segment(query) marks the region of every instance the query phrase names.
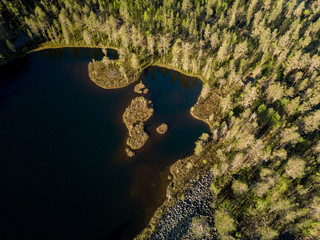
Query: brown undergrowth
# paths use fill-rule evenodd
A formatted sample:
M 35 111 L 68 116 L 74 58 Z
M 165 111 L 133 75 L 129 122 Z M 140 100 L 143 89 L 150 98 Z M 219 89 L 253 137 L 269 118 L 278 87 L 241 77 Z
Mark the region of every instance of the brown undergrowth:
M 164 123 L 163 123 L 157 127 L 156 130 L 159 134 L 165 134 L 166 133 L 168 129 L 168 125 Z
M 148 100 L 141 96 L 132 100 L 131 104 L 126 110 L 123 115 L 123 120 L 129 132 L 129 136 L 127 140 L 127 145 L 131 147 L 134 150 L 141 148 L 145 144 L 149 137 L 149 135 L 145 132 L 144 127 L 144 122 L 148 120 L 152 116 L 154 111 L 152 106 L 152 102 Z
M 199 97 L 197 103 L 191 108 L 190 112 L 192 116 L 200 120 L 206 122 L 211 128 L 213 123 L 213 122 L 219 120 L 221 116 L 216 115 L 220 112 L 219 110 L 221 97 L 216 93 L 212 91 L 205 97 Z
M 97 85 L 105 89 L 115 89 L 125 87 L 130 84 L 136 81 L 140 78 L 140 72 L 133 71 L 132 69 L 121 66 L 116 60 L 107 60 L 108 64 L 104 61 L 96 61 L 90 62 L 88 67 L 90 79 Z

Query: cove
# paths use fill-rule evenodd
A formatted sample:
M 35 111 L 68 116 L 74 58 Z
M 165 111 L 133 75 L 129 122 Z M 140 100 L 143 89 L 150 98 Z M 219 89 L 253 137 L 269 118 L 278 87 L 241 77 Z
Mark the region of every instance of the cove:
M 178 159 L 193 153 L 194 143 L 203 132 L 208 132 L 207 125 L 193 118 L 189 113 L 190 109 L 196 102 L 201 90 L 201 82 L 197 79 L 188 77 L 174 71 L 158 67 L 150 67 L 145 70 L 141 79 L 150 91 L 147 96 L 153 102 L 155 113 L 146 124 L 146 130 L 151 136 L 144 147 L 137 151 L 137 156 L 131 159 L 127 158 L 124 151 L 127 132 L 122 119 L 123 112 L 137 94 L 133 92 L 134 84 L 122 89 L 106 90 L 98 87 L 88 78 L 88 63 L 93 58 L 99 60 L 104 56 L 101 49 L 63 48 L 32 53 L 22 58 L 0 67 L 0 196 L 0 218 L 1 224 L 0 239 L 133 239 L 145 226 L 156 209 L 164 200 L 169 166 Z M 163 122 L 169 124 L 169 130 L 163 137 L 156 133 L 156 127 Z M 116 52 L 110 51 L 110 57 L 114 56 Z

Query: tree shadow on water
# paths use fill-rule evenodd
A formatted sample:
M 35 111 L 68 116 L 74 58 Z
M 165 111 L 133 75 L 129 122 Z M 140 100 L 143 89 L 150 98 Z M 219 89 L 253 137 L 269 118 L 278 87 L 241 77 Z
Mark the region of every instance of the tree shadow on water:
M 127 221 L 121 224 L 110 232 L 105 239 L 106 240 L 118 240 L 122 239 L 123 236 L 126 228 L 129 226 L 132 221 L 130 220 Z

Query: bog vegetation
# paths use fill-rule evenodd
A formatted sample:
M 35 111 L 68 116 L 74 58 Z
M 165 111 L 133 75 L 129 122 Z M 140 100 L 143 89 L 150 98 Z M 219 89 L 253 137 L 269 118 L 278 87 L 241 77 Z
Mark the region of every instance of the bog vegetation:
M 127 145 L 131 147 L 131 149 L 135 150 L 141 148 L 146 142 L 149 138 L 149 135 L 145 132 L 144 127 L 145 122 L 153 115 L 154 110 L 151 101 L 146 99 L 142 95 L 133 99 L 129 107 L 127 107 L 123 115 L 123 119 L 126 126 L 128 130 L 129 134 L 127 141 Z
M 207 157 L 200 169 L 211 169 L 215 175 L 212 190 L 214 197 L 212 201 L 212 214 L 221 239 L 276 239 L 280 236 L 289 236 L 301 239 L 317 239 L 320 235 L 320 154 L 319 130 L 320 118 L 320 78 L 319 74 L 320 60 L 320 2 L 315 0 L 193 0 L 89 0 L 85 1 L 67 0 L 0 0 L 0 35 L 1 61 L 5 62 L 11 57 L 34 48 L 41 44 L 46 46 L 79 45 L 114 47 L 119 48 L 119 61 L 131 64 L 131 68 L 138 70 L 142 61 L 159 61 L 187 73 L 200 76 L 205 85 L 193 114 L 210 124 L 211 134 L 209 141 L 199 140 L 196 151 L 197 155 Z

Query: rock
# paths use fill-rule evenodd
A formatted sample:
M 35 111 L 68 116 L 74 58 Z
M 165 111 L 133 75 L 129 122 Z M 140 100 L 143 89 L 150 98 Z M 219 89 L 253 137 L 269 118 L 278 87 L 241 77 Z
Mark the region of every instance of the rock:
M 127 149 L 125 150 L 127 154 L 127 156 L 131 158 L 135 156 L 135 152 L 129 148 L 125 148 Z
M 145 86 L 143 83 L 139 83 L 134 87 L 134 91 L 139 94 L 142 94 L 144 90 L 142 90 L 146 87 Z
M 153 240 L 164 239 L 178 239 L 185 240 L 196 239 L 207 240 L 218 239 L 214 226 L 214 222 L 210 210 L 210 204 L 213 198 L 210 188 L 213 178 L 212 172 L 208 172 L 203 176 L 194 182 L 187 191 L 183 198 L 179 199 L 172 207 L 168 208 L 162 216 L 161 220 L 154 228 L 154 230 L 149 239 Z
M 163 123 L 157 127 L 156 130 L 159 134 L 165 134 L 166 133 L 168 129 L 168 125 L 164 123 Z
M 146 88 L 144 89 L 143 90 L 143 94 L 146 94 L 150 91 Z

